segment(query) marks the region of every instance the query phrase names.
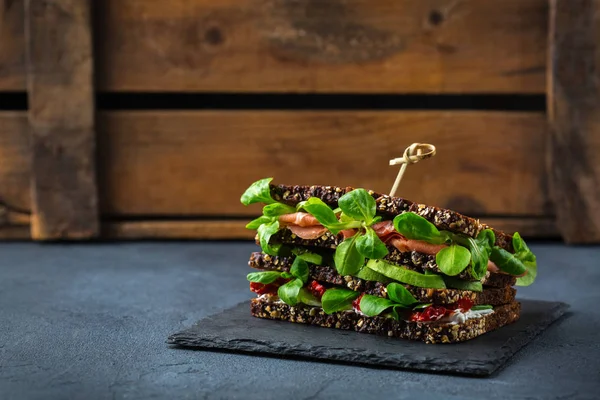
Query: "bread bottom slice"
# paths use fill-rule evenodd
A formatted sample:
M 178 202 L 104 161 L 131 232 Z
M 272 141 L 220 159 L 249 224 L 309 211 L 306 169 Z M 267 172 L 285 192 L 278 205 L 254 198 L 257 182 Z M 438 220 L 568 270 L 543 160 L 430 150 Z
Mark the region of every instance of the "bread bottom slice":
M 383 317 L 368 317 L 353 311 L 344 311 L 327 315 L 321 308 L 302 305 L 290 306 L 281 302 L 272 302 L 264 298 L 256 298 L 251 300 L 251 313 L 254 317 L 313 325 L 323 327 L 341 329 L 404 339 L 422 341 L 429 344 L 444 343 L 454 343 L 466 341 L 519 320 L 521 305 L 516 300 L 508 304 L 494 307 L 494 313 L 489 314 L 467 320 L 461 323 L 433 322 L 425 323 L 421 322 L 401 321 Z

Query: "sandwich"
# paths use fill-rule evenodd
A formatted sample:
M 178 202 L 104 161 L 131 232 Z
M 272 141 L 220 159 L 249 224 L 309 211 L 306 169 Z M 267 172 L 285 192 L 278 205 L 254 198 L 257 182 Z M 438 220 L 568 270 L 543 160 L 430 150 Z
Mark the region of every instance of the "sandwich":
M 520 303 L 515 300 L 515 287 L 533 284 L 537 274 L 536 258 L 518 232 L 510 235 L 495 229 L 477 220 L 450 210 L 426 205 L 360 188 L 325 186 L 299 186 L 273 185 L 271 177 L 254 182 L 240 198 L 243 205 L 263 203 L 262 215 L 248 223 L 246 227 L 256 231 L 256 242 L 262 249 L 250 255 L 249 266 L 255 270 L 247 275 L 251 290 L 256 296 L 251 301 L 251 313 L 254 317 L 300 323 L 431 343 L 452 343 L 465 341 L 517 321 L 520 314 Z

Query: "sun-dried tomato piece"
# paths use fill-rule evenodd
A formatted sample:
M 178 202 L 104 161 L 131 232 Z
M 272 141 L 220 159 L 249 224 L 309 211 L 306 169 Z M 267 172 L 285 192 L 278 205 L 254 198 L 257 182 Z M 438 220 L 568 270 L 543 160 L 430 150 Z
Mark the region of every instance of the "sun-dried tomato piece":
M 312 281 L 309 286 L 309 289 L 314 296 L 320 300 L 325 292 L 325 287 L 317 282 L 318 281 Z
M 446 314 L 447 310 L 444 306 L 430 306 L 419 312 L 413 312 L 410 319 L 411 321 L 420 322 L 424 322 L 435 321 L 440 319 Z
M 456 303 L 456 307 L 458 310 L 458 308 L 462 310 L 464 312 L 468 311 L 472 308 L 474 304 L 473 301 L 467 298 L 462 298 Z
M 271 293 L 273 294 L 277 292 L 278 287 L 279 286 L 272 283 L 270 284 L 266 284 L 255 282 L 251 282 L 250 285 L 250 289 L 251 291 L 260 295 L 264 294 Z
M 275 280 L 274 282 L 267 284 L 256 282 L 250 282 L 250 289 L 251 291 L 260 295 L 269 293 L 270 294 L 276 294 L 279 287 L 290 281 L 291 279 L 282 278 L 280 277 Z
M 364 293 L 363 293 L 356 299 L 352 302 L 353 308 L 358 311 L 361 311 L 360 306 L 360 302 L 362 298 L 364 295 Z

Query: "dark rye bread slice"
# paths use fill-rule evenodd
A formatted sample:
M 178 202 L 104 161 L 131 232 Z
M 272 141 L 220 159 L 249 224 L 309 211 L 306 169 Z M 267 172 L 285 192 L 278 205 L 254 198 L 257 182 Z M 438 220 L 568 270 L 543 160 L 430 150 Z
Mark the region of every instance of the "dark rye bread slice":
M 442 273 L 437 265 L 434 255 L 428 255 L 414 251 L 406 252 L 402 252 L 392 246 L 387 246 L 388 250 L 388 254 L 382 259 L 393 264 L 401 265 L 418 272 L 423 272 L 427 270 L 438 274 Z M 271 237 L 271 243 L 280 243 L 306 247 L 317 248 L 335 249 L 343 240 L 342 235 L 334 235 L 328 232 L 316 239 L 303 239 L 292 233 L 289 229 L 283 228 Z M 465 270 L 457 275 L 456 278 L 469 281 L 477 281 Z M 259 244 L 258 235 L 255 239 L 257 244 Z
M 290 306 L 284 303 L 273 303 L 264 298 L 256 298 L 251 300 L 251 313 L 254 317 L 313 325 L 323 327 L 341 329 L 403 339 L 422 341 L 429 344 L 442 343 L 455 343 L 465 341 L 494 330 L 518 320 L 520 315 L 520 303 L 514 302 L 494 308 L 494 313 L 455 324 L 436 322 L 424 323 L 420 322 L 400 321 L 379 316 L 373 317 L 367 317 L 352 311 L 337 312 L 330 315 L 325 314 L 321 308 L 302 305 Z
M 435 225 L 438 229 L 451 231 L 457 233 L 462 233 L 475 238 L 481 231 L 488 228 L 493 230 L 496 236 L 496 245 L 508 251 L 513 252 L 512 245 L 512 236 L 492 228 L 478 220 L 447 209 L 416 203 L 406 199 L 390 196 L 372 191 L 368 191 L 376 201 L 378 214 L 392 218 L 397 215 L 406 212 L 413 212 L 423 217 Z M 339 198 L 355 188 L 349 187 L 344 188 L 333 186 L 304 186 L 270 185 L 271 196 L 277 201 L 294 206 L 300 202 L 312 197 L 317 197 L 333 208 L 337 208 Z
M 515 299 L 516 291 L 513 287 L 489 288 L 480 292 L 452 289 L 444 289 L 422 288 L 409 285 L 404 285 L 411 294 L 421 303 L 433 303 L 437 305 L 444 305 L 456 303 L 462 298 L 468 298 L 476 305 L 498 305 L 510 303 Z M 381 297 L 387 298 L 386 285 L 380 282 L 369 281 L 354 277 L 340 275 L 333 267 L 309 265 L 309 278 L 327 286 L 341 286 L 357 292 L 361 292 Z M 263 270 L 289 271 L 291 267 L 290 257 L 275 257 L 258 253 L 252 253 L 249 263 L 250 267 Z
M 283 257 L 285 256 L 273 256 L 260 252 L 253 252 L 248 263 L 251 268 L 269 270 L 289 271 L 296 256 Z M 488 272 L 481 282 L 484 287 L 502 288 L 516 285 L 516 277 L 507 274 L 495 273 Z M 320 268 L 328 268 L 337 274 L 337 271 L 332 267 L 328 265 L 324 265 Z M 348 280 L 348 277 L 343 277 L 338 274 L 342 279 Z
M 392 246 L 387 246 L 388 250 L 388 254 L 382 259 L 394 264 L 401 265 L 418 272 L 422 272 L 429 270 L 436 273 L 441 274 L 435 260 L 435 256 L 421 253 L 415 251 L 407 252 L 402 252 Z M 325 249 L 334 249 L 343 241 L 343 237 L 339 235 L 334 235 L 328 232 L 316 239 L 303 239 L 297 236 L 288 229 L 283 228 L 271 237 L 271 243 L 279 243 L 305 247 Z M 466 270 L 456 277 L 464 280 L 475 281 Z M 258 237 L 256 237 L 256 243 L 259 244 Z

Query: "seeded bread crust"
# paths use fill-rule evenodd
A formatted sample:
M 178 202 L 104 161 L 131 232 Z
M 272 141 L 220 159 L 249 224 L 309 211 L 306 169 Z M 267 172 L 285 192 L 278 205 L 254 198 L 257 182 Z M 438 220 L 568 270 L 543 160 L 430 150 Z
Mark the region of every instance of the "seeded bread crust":
M 439 323 L 428 323 L 401 321 L 383 317 L 367 317 L 351 311 L 339 312 L 328 315 L 320 308 L 301 305 L 292 307 L 284 303 L 272 303 L 262 298 L 251 299 L 251 315 L 260 318 L 300 323 L 330 328 L 341 329 L 403 339 L 422 341 L 429 344 L 442 343 L 454 343 L 466 341 L 519 320 L 520 310 L 520 303 L 515 302 L 494 308 L 494 313 L 477 318 L 468 320 L 461 324 Z
M 447 209 L 416 203 L 409 200 L 397 197 L 392 197 L 372 191 L 367 191 L 376 201 L 378 214 L 389 217 L 408 212 L 413 212 L 423 217 L 435 225 L 438 229 L 451 231 L 457 233 L 462 233 L 475 238 L 481 231 L 489 227 L 478 220 Z M 294 206 L 300 202 L 312 197 L 317 197 L 333 208 L 337 208 L 339 197 L 355 189 L 351 187 L 344 188 L 333 186 L 304 186 L 270 185 L 271 196 L 277 201 Z M 496 236 L 496 244 L 508 251 L 513 252 L 512 243 L 512 236 L 497 230 L 493 230 Z
M 414 251 L 406 252 L 402 252 L 392 246 L 387 246 L 388 254 L 382 259 L 391 263 L 404 266 L 412 270 L 423 273 L 425 269 L 438 274 L 442 274 L 436 262 L 434 255 L 428 255 Z M 334 249 L 343 241 L 342 237 L 328 232 L 316 239 L 303 239 L 295 235 L 288 228 L 283 228 L 272 236 L 271 242 L 308 247 Z M 469 281 L 477 281 L 469 273 L 466 269 L 455 277 L 456 278 Z M 256 237 L 256 243 L 259 244 L 258 237 Z
M 248 263 L 251 268 L 268 270 L 289 271 L 296 256 L 282 257 L 284 256 L 273 256 L 260 252 L 253 252 Z M 489 270 L 481 282 L 484 287 L 495 288 L 503 288 L 516 285 L 516 277 L 510 275 L 497 273 L 490 273 Z M 318 268 L 327 268 L 330 274 L 337 274 L 337 271 L 333 267 L 326 265 L 322 266 Z M 342 276 L 338 274 L 340 278 L 346 281 L 353 278 L 350 276 Z M 309 264 L 310 267 L 318 267 Z M 418 268 L 413 269 L 421 272 Z
M 452 289 L 444 289 L 422 288 L 409 285 L 404 285 L 411 294 L 421 303 L 433 303 L 437 305 L 443 305 L 456 303 L 462 298 L 470 299 L 476 305 L 498 305 L 510 303 L 515 300 L 516 290 L 510 287 L 496 288 L 489 288 L 480 292 Z M 350 276 L 341 276 L 333 267 L 309 265 L 309 278 L 323 284 L 327 287 L 336 286 L 341 286 L 351 290 L 381 297 L 387 298 L 386 284 L 379 282 L 369 281 Z M 253 253 L 249 262 L 250 267 L 257 269 L 282 271 L 289 272 L 291 265 L 291 257 L 275 257 L 258 253 Z

